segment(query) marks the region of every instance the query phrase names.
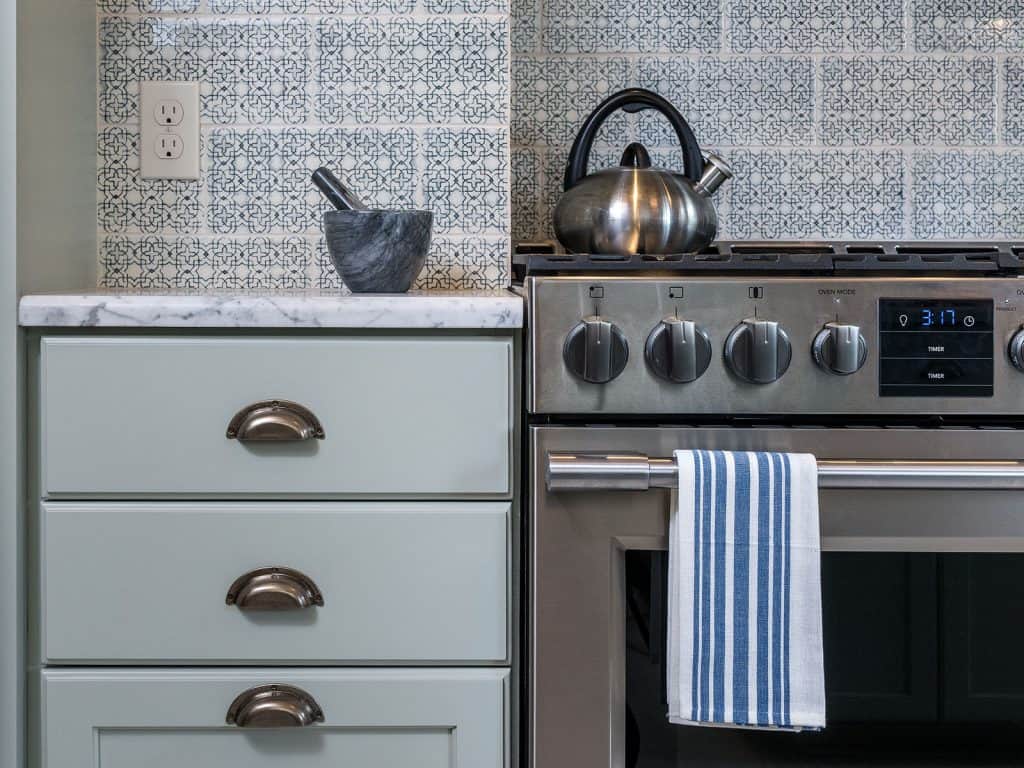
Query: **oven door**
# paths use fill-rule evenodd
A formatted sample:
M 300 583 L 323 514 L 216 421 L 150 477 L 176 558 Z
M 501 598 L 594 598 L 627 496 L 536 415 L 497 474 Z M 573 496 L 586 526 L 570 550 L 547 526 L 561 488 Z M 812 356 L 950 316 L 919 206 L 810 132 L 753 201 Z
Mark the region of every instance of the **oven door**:
M 765 758 L 750 742 L 731 747 L 747 753 L 745 758 L 676 761 L 670 755 L 638 762 L 634 743 L 627 761 L 627 730 L 636 729 L 634 706 L 627 717 L 627 623 L 635 605 L 627 607 L 627 552 L 657 553 L 667 546 L 669 490 L 548 490 L 549 454 L 645 454 L 651 457 L 670 457 L 675 449 L 769 450 L 811 453 L 825 461 L 848 462 L 843 476 L 833 478 L 820 494 L 822 544 L 825 551 L 911 553 L 1024 553 L 1024 487 L 1016 462 L 1024 456 L 1024 431 L 1009 429 L 941 428 L 901 428 L 669 427 L 542 427 L 531 428 L 530 594 L 532 598 L 528 630 L 529 690 L 528 752 L 532 768 L 601 767 L 622 768 L 688 765 L 765 765 L 805 763 Z M 657 592 L 658 557 L 649 555 L 639 566 L 649 569 L 648 595 Z M 653 650 L 658 641 L 658 611 L 651 611 L 644 641 Z M 656 717 L 663 717 L 655 697 L 662 684 L 653 673 L 647 700 Z M 721 729 L 680 729 L 693 733 L 695 751 L 705 735 Z M 929 554 L 912 561 L 927 577 Z M 909 464 L 926 469 L 909 477 L 900 468 Z M 937 618 L 922 607 L 924 623 Z M 856 462 L 863 464 L 866 474 L 858 476 Z M 631 678 L 629 687 L 645 684 Z

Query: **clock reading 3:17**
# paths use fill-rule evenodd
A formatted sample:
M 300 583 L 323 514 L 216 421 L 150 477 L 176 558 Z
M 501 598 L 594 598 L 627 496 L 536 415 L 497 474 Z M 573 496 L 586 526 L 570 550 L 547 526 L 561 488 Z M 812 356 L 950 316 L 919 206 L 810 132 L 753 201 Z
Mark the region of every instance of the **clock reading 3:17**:
M 947 327 L 956 326 L 957 314 L 955 308 L 921 308 L 920 326 L 925 328 L 934 326 Z
M 991 300 L 949 299 L 941 301 L 909 299 L 879 299 L 880 331 L 933 333 L 956 332 L 991 333 L 993 328 L 993 305 Z

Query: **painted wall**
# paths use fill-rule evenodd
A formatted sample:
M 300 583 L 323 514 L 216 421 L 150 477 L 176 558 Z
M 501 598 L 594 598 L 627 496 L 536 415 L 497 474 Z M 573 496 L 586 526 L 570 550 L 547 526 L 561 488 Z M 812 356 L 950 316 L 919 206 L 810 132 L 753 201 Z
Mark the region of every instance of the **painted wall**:
M 20 334 L 17 322 L 18 277 L 17 272 L 17 200 L 16 175 L 9 171 L 0 181 L 0 586 L 0 747 L 0 765 L 22 768 L 25 740 L 24 603 L 24 557 L 21 505 L 22 495 L 22 425 Z M 17 0 L 0 0 L 0 164 L 9 170 L 16 168 L 17 64 Z
M 955 239 L 1024 237 L 1024 5 L 1018 0 L 707 0 L 697 3 L 637 0 L 514 0 L 512 13 L 513 73 L 513 240 L 550 238 L 549 213 L 558 194 L 568 148 L 582 119 L 608 94 L 633 84 L 654 89 L 671 100 L 691 122 L 704 148 L 716 150 L 734 166 L 737 177 L 718 194 L 723 238 L 808 238 Z M 644 115 L 640 120 L 611 120 L 602 133 L 596 164 L 615 165 L 627 141 L 640 138 L 664 166 L 682 167 L 666 121 Z
M 161 288 L 195 290 L 341 288 L 321 242 L 319 218 L 326 207 L 308 179 L 319 164 L 331 165 L 372 206 L 403 208 L 428 207 L 435 212 L 435 242 L 419 288 L 499 288 L 508 284 L 509 229 L 509 28 L 507 0 L 98 0 L 98 281 L 109 288 Z M 149 79 L 202 81 L 202 181 L 142 181 L 138 175 L 138 82 Z

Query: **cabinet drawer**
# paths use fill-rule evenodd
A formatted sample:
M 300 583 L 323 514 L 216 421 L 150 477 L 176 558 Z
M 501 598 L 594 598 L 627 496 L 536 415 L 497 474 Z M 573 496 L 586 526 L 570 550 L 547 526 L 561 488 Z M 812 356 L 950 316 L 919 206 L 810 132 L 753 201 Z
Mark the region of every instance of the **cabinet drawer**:
M 47 503 L 42 504 L 41 632 L 44 659 L 51 663 L 325 664 L 348 663 L 501 663 L 507 660 L 509 506 L 506 502 L 192 503 Z M 300 574 L 257 575 L 232 589 L 234 582 L 260 568 L 292 568 Z M 314 594 L 321 594 L 323 606 L 315 606 Z M 292 607 L 303 599 L 310 607 Z
M 455 765 L 476 768 L 502 768 L 508 765 L 507 731 L 508 679 L 505 670 L 281 670 L 276 672 L 243 670 L 82 670 L 44 670 L 40 684 L 40 767 L 45 768 L 271 768 L 334 768 L 338 766 L 448 768 Z M 272 684 L 292 686 L 311 697 L 322 713 L 322 721 L 305 727 L 243 728 L 226 724 L 226 714 L 235 698 L 257 686 Z
M 512 340 L 495 337 L 447 338 L 378 336 L 335 338 L 45 338 L 42 343 L 41 378 L 43 491 L 52 497 L 245 496 L 337 496 L 510 495 L 512 423 Z M 243 442 L 226 436 L 233 417 L 251 404 L 275 400 L 294 402 L 312 411 L 324 429 L 324 439 L 284 442 Z

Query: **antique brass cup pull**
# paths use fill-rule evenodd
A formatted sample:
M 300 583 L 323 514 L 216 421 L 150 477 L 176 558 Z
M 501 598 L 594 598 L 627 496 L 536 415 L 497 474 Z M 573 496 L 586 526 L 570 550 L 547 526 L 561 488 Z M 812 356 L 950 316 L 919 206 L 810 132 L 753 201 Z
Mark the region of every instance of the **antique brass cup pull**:
M 241 610 L 264 611 L 283 611 L 304 609 L 316 606 L 323 607 L 324 603 L 321 591 L 312 579 L 299 571 L 290 568 L 277 566 L 260 568 L 249 572 L 235 580 L 230 587 L 225 599 L 227 605 L 237 605 Z
M 263 728 L 306 727 L 325 720 L 323 711 L 310 694 L 299 688 L 287 685 L 272 684 L 254 687 L 240 694 L 231 704 L 226 715 L 226 723 L 242 728 Z
M 325 432 L 321 423 L 314 413 L 304 406 L 285 400 L 268 400 L 252 404 L 244 408 L 234 416 L 228 426 L 226 435 L 228 439 L 236 439 L 242 442 L 292 442 L 325 439 Z

